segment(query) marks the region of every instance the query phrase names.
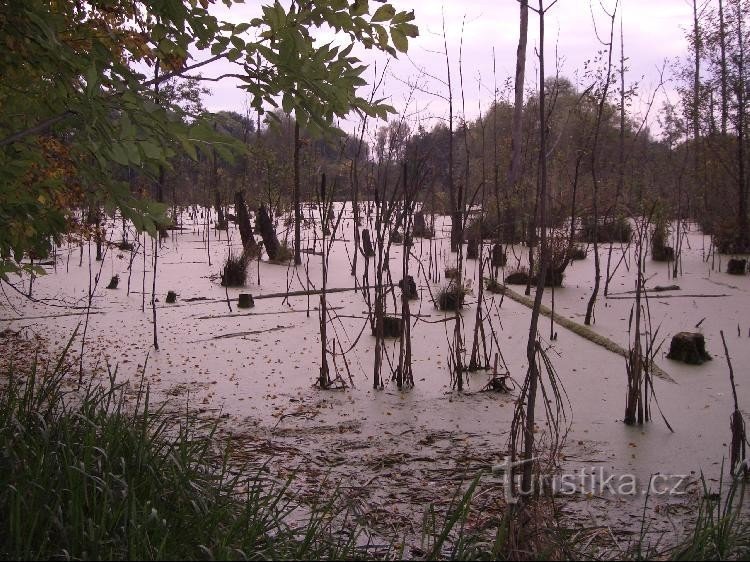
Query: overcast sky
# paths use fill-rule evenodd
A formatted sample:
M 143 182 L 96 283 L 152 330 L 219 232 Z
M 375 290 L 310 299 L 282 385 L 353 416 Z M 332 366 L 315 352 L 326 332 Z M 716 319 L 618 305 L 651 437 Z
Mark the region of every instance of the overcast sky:
M 458 63 L 463 24 L 463 75 L 467 118 L 475 118 L 479 112 L 479 103 L 484 111 L 493 100 L 493 47 L 495 55 L 498 87 L 502 91 L 508 79 L 514 75 L 519 28 L 519 9 L 517 0 L 470 0 L 441 2 L 433 0 L 390 0 L 398 10 L 414 10 L 421 36 L 410 41 L 408 56 L 400 54 L 398 60 L 392 60 L 380 95 L 389 97 L 396 109 L 425 118 L 447 116 L 447 104 L 438 97 L 417 91 L 413 93 L 407 108 L 410 87 L 406 84 L 417 79 L 421 69 L 442 79 L 446 78 L 446 67 L 443 53 L 442 22 L 444 13 L 453 82 L 456 111 L 461 114 Z M 619 29 L 621 15 L 628 68 L 626 83 L 639 82 L 639 98 L 632 109 L 637 113 L 644 111 L 647 102 L 659 83 L 659 70 L 662 66 L 688 54 L 685 34 L 692 26 L 692 2 L 688 0 L 620 0 L 615 33 L 615 64 L 619 65 Z M 603 47 L 597 38 L 594 22 L 601 38 L 607 40 L 609 35 L 609 20 L 601 6 L 611 12 L 616 0 L 559 0 L 547 13 L 545 21 L 546 76 L 555 75 L 556 69 L 555 58 L 559 59 L 559 73 L 584 88 L 589 82 L 584 75 L 585 62 L 594 58 Z M 212 95 L 206 101 L 207 109 L 243 111 L 246 95 L 231 82 L 211 85 Z M 536 87 L 539 16 L 530 10 L 527 57 L 526 88 Z M 233 6 L 230 12 L 218 8 L 217 17 L 246 22 L 259 14 L 261 4 L 270 3 L 250 0 L 243 4 Z M 372 67 L 364 76 L 371 82 L 376 64 L 381 71 L 389 57 L 384 54 L 361 49 L 358 56 Z M 673 87 L 668 85 L 658 96 L 656 105 L 660 105 L 665 95 L 677 102 Z M 438 93 L 445 93 L 445 87 L 422 76 L 422 82 Z M 658 130 L 655 107 L 651 114 L 652 130 Z M 341 122 L 342 129 L 353 130 L 354 120 Z M 323 31 L 320 35 L 321 41 L 330 39 Z M 538 6 L 537 0 L 531 0 L 531 6 Z M 669 67 L 664 77 L 672 76 Z M 206 75 L 215 74 L 212 68 Z

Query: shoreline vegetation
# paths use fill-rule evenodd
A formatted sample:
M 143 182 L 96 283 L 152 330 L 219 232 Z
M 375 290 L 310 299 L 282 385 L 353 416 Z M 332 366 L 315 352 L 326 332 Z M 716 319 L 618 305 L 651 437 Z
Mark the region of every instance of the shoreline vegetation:
M 15 363 L 2 366 L 0 400 L 0 513 L 0 556 L 4 559 L 375 559 L 610 559 L 746 559 L 750 554 L 750 523 L 741 503 L 745 485 L 739 480 L 715 493 L 706 487 L 691 527 L 676 545 L 660 546 L 668 542 L 648 536 L 645 505 L 641 534 L 619 544 L 612 533 L 593 533 L 583 541 L 584 528 L 567 528 L 555 500 L 542 494 L 532 502 L 509 505 L 504 516 L 477 528 L 468 523 L 472 516 L 472 502 L 482 473 L 458 486 L 446 514 L 437 514 L 431 506 L 426 507 L 420 544 L 411 544 L 394 529 L 389 533 L 369 527 L 366 514 L 349 505 L 343 492 L 328 490 L 313 501 L 296 499 L 292 486 L 293 476 L 285 481 L 273 478 L 266 469 L 237 464 L 232 457 L 232 442 L 217 435 L 218 422 L 199 419 L 189 405 L 179 414 L 152 405 L 149 387 L 142 382 L 136 390 L 117 383 L 117 368 L 108 367 L 106 378 L 69 390 L 71 368 L 66 360 L 70 342 L 58 358 L 46 357 L 40 347 L 21 370 Z

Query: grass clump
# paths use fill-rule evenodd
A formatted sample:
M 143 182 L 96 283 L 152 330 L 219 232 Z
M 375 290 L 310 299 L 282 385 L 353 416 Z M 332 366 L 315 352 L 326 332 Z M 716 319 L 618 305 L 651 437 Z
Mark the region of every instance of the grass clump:
M 436 296 L 436 304 L 439 309 L 443 311 L 454 311 L 459 309 L 463 306 L 465 298 L 469 291 L 467 287 L 459 285 L 455 282 L 451 282 L 446 286 L 442 287 L 438 292 Z
M 272 263 L 283 264 L 290 262 L 294 257 L 294 250 L 285 240 L 279 244 L 275 257 L 268 260 Z
M 446 279 L 458 279 L 459 275 L 459 271 L 457 267 L 447 267 L 444 271 L 444 275 Z
M 34 365 L 27 377 L 21 378 L 12 371 L 1 374 L 4 385 L 0 392 L 0 522 L 0 559 L 249 559 L 341 558 L 354 556 L 355 531 L 329 535 L 333 510 L 323 506 L 299 517 L 301 530 L 284 522 L 294 509 L 287 493 L 289 482 L 276 482 L 262 470 L 249 473 L 242 467 L 229 468 L 229 448 L 217 448 L 216 422 L 202 422 L 188 412 L 171 419 L 163 410 L 153 410 L 144 383 L 128 405 L 125 386 L 117 385 L 112 371 L 108 385 L 91 385 L 79 391 L 64 391 L 66 374 L 62 358 L 53 369 Z
M 495 278 L 484 278 L 486 290 L 492 293 L 499 294 L 504 293 L 504 286 Z
M 224 265 L 221 277 L 221 285 L 227 287 L 241 287 L 245 285 L 247 276 L 248 256 L 244 253 L 237 258 L 230 253 Z
M 592 216 L 582 218 L 581 239 L 588 243 L 592 243 L 596 240 L 600 243 L 626 243 L 630 241 L 633 233 L 632 226 L 626 217 L 622 216 L 606 219 L 599 219 L 598 224 Z

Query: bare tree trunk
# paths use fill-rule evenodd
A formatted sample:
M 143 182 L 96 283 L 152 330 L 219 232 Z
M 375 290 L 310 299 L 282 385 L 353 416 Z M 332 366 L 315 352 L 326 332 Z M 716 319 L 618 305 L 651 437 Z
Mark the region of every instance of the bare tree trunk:
M 721 129 L 722 135 L 726 135 L 727 131 L 728 109 L 727 83 L 726 44 L 726 40 L 724 16 L 723 4 L 723 0 L 719 0 L 719 17 L 720 25 L 719 30 L 719 35 L 721 58 Z
M 534 448 L 535 416 L 536 397 L 539 375 L 537 353 L 538 323 L 549 259 L 547 243 L 547 211 L 546 207 L 547 177 L 546 157 L 547 147 L 547 132 L 545 100 L 544 51 L 544 15 L 543 0 L 539 0 L 539 111 L 540 133 L 539 168 L 539 224 L 541 232 L 540 239 L 540 258 L 539 271 L 526 351 L 528 366 L 528 389 L 524 443 L 524 460 L 528 461 L 523 465 L 521 491 L 527 492 L 531 490 L 533 473 L 533 465 L 532 460 Z
M 299 123 L 295 119 L 294 138 L 294 183 L 293 187 L 294 225 L 295 246 L 294 255 L 294 261 L 295 265 L 301 265 L 301 222 L 300 191 L 300 135 Z
M 454 139 L 453 122 L 453 108 L 452 81 L 450 63 L 447 46 L 447 42 L 445 26 L 445 20 L 443 15 L 443 28 L 444 54 L 446 63 L 447 75 L 449 117 L 448 121 L 449 131 L 448 146 L 449 150 L 448 161 L 448 180 L 449 196 L 451 208 L 451 251 L 458 251 L 458 247 L 462 242 L 462 235 L 460 232 L 460 226 L 462 219 L 462 213 L 460 207 L 463 198 L 461 194 L 461 188 L 457 194 L 455 183 L 454 172 L 454 152 L 453 143 Z
M 599 102 L 593 144 L 591 152 L 591 170 L 593 186 L 593 195 L 592 199 L 594 230 L 593 250 L 594 254 L 595 272 L 594 288 L 588 303 L 584 323 L 590 326 L 592 319 L 594 307 L 599 291 L 601 279 L 601 268 L 598 239 L 599 233 L 599 215 L 598 200 L 599 180 L 597 172 L 597 153 L 603 115 L 611 81 L 612 53 L 615 20 L 618 3 L 617 1 L 610 17 L 610 36 L 608 46 L 608 60 L 605 83 Z
M 738 75 L 736 81 L 737 111 L 737 130 L 738 140 L 737 144 L 738 158 L 738 228 L 735 252 L 744 253 L 750 251 L 750 234 L 748 224 L 747 191 L 745 173 L 745 131 L 746 91 L 744 68 L 744 41 L 742 24 L 744 16 L 740 2 L 737 2 L 736 9 L 738 51 L 737 60 L 737 71 Z
M 697 4 L 697 0 L 693 0 L 693 9 L 694 23 L 693 36 L 694 46 L 694 70 L 693 91 L 692 124 L 694 141 L 693 152 L 694 176 L 694 181 L 699 181 L 699 155 L 700 139 L 700 76 L 701 40 Z M 701 182 L 703 186 L 703 201 L 704 211 L 708 206 L 708 187 L 705 182 Z M 681 218 L 678 213 L 677 220 Z M 677 261 L 677 256 L 675 256 L 675 264 Z
M 624 38 L 622 20 L 623 17 L 621 12 L 620 39 L 621 46 L 620 67 L 620 124 L 618 154 L 618 181 L 613 210 L 613 218 L 616 219 L 619 209 L 620 198 L 623 194 L 624 190 L 625 164 L 625 75 Z M 603 291 L 605 298 L 608 294 L 611 277 L 615 274 L 610 274 L 611 268 L 611 261 L 614 241 L 610 239 L 608 252 L 604 291 Z
M 511 195 L 517 188 L 517 184 L 520 179 L 521 173 L 523 100 L 523 92 L 525 76 L 526 55 L 528 28 L 528 0 L 520 0 L 520 25 L 519 40 L 517 51 L 515 78 L 515 92 L 514 109 L 512 123 L 511 142 L 512 156 L 508 176 L 508 189 L 506 193 L 506 215 L 505 222 L 510 224 L 506 225 L 511 232 L 515 233 L 516 212 L 511 208 Z

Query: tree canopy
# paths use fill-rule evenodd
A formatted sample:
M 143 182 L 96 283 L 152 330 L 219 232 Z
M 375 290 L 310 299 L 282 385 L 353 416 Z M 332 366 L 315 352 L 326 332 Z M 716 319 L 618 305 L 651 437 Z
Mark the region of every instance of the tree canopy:
M 51 241 L 70 227 L 70 208 L 92 204 L 117 209 L 139 229 L 154 233 L 164 218 L 163 207 L 134 194 L 112 169 L 126 167 L 155 178 L 179 149 L 196 159 L 199 152 L 218 151 L 224 158 L 244 148 L 216 131 L 209 120 L 201 119 L 169 97 L 165 87 L 171 78 L 195 75 L 219 59 L 233 62 L 237 70 L 228 75 L 239 79 L 255 110 L 282 108 L 293 114 L 310 132 L 332 129 L 334 119 L 355 110 L 371 116 L 384 117 L 394 109 L 380 100 L 367 100 L 357 94 L 365 67 L 351 54 L 355 43 L 394 54 L 408 50 L 408 38 L 418 35 L 412 12 L 396 11 L 389 3 L 371 7 L 367 0 L 294 0 L 284 7 L 279 1 L 261 7 L 257 16 L 241 24 L 222 21 L 212 14 L 213 0 L 110 0 L 78 1 L 10 0 L 0 11 L 0 170 L 0 276 L 17 269 L 23 257 L 46 256 Z M 315 41 L 316 28 L 332 30 L 340 47 Z M 241 0 L 222 0 L 228 8 Z

